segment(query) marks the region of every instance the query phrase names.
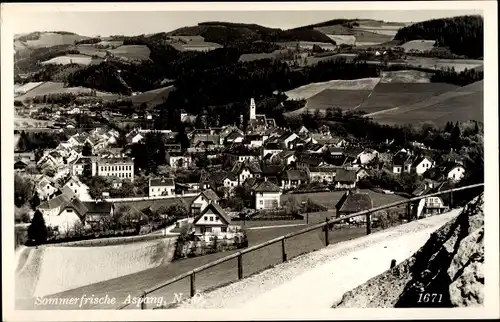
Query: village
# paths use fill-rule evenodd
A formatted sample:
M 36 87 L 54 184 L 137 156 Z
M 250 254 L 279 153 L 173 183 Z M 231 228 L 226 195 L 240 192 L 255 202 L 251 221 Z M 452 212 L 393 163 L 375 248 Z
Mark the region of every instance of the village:
M 26 200 L 30 200 L 31 206 L 20 222 L 28 222 L 38 212 L 43 216 L 45 223 L 53 236 L 76 238 L 79 231 L 86 228 L 103 230 L 102 223 L 113 222 L 118 215 L 128 217 L 129 228 L 152 222 L 146 219 L 151 212 L 165 225 L 191 224 L 192 233 L 199 237 L 223 236 L 231 231 L 235 221 L 242 218 L 249 219 L 270 216 L 274 219 L 304 218 L 300 213 L 324 210 L 322 206 L 309 200 L 290 205 L 283 196 L 298 193 L 316 193 L 332 191 L 345 191 L 338 203 L 334 217 L 372 208 L 373 202 L 365 190 L 373 172 L 378 171 L 390 176 L 413 175 L 420 179 L 418 186 L 411 194 L 391 191 L 383 187 L 371 188 L 380 194 L 399 194 L 406 198 L 443 190 L 460 181 L 467 171 L 460 159 L 438 164 L 425 154 L 426 148 L 422 143 L 412 142 L 412 148 L 399 148 L 388 138 L 384 145 L 373 147 L 354 145 L 345 138 L 332 135 L 327 126 L 313 130 L 303 126 L 296 132 L 276 126 L 274 119 L 256 113 L 255 99 L 251 99 L 248 109 L 249 119 L 246 131 L 231 125 L 216 128 L 194 129 L 186 133 L 190 146 L 184 149 L 176 138 L 177 133 L 167 130 L 159 131 L 136 128 L 123 135 L 113 128 L 99 127 L 75 133 L 52 149 L 46 149 L 36 158 L 34 152 L 16 152 L 14 169 L 19 179 L 33 182 L 33 188 Z M 158 171 L 144 175 L 133 155 L 133 146 L 155 137 L 160 136 L 164 151 L 164 165 L 158 166 Z M 417 218 L 432 213 L 442 213 L 450 207 L 442 197 L 427 198 L 424 204 L 418 207 Z M 136 229 L 137 234 L 152 233 L 159 225 L 149 225 L 147 229 Z M 181 121 L 190 116 L 181 113 Z M 159 206 L 162 200 L 168 202 Z

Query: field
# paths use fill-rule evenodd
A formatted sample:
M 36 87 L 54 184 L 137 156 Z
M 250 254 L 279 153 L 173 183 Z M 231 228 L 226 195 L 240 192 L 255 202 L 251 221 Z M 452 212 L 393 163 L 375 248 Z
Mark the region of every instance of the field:
M 314 96 L 307 99 L 307 105 L 308 109 L 313 110 L 325 110 L 330 107 L 337 108 L 344 110 L 350 110 L 358 106 L 368 97 L 371 92 L 370 90 L 346 90 L 326 89 Z
M 322 61 L 326 61 L 335 60 L 340 58 L 344 58 L 347 62 L 351 62 L 354 58 L 358 56 L 357 54 L 333 54 L 326 56 L 313 56 L 307 57 L 307 66 L 312 66 L 317 64 Z
M 144 208 L 150 207 L 155 210 L 163 206 L 167 207 L 171 205 L 176 203 L 178 199 L 182 199 L 188 204 L 193 201 L 195 197 L 185 197 L 181 198 L 172 198 L 153 200 L 136 201 L 116 202 L 114 204 L 116 208 L 120 207 L 122 205 L 127 205 L 131 207 L 133 207 L 139 210 L 146 209 Z
M 28 118 L 14 117 L 14 122 L 15 128 L 25 127 L 34 128 L 40 127 L 41 128 L 45 128 L 49 126 L 53 125 L 54 122 L 45 120 L 39 120 Z
M 104 58 L 106 55 L 106 50 L 104 49 L 99 49 L 94 46 L 95 45 L 87 44 L 76 45 L 76 50 L 77 50 L 83 55 L 92 56 L 96 56 L 100 58 Z
M 393 39 L 393 35 L 389 35 L 378 32 L 374 32 L 370 30 L 366 29 L 355 28 L 351 29 L 340 25 L 332 25 L 334 26 L 329 26 L 314 28 L 321 32 L 330 37 L 338 35 L 345 36 L 354 36 L 356 41 L 355 45 L 359 45 L 368 43 L 379 44 L 387 42 Z M 378 28 L 370 28 L 373 29 L 380 29 Z
M 288 199 L 295 198 L 299 203 L 303 200 L 309 198 L 314 202 L 320 204 L 329 208 L 330 209 L 335 209 L 335 206 L 345 192 L 346 191 L 336 191 L 332 192 L 309 193 L 303 194 L 287 194 L 281 196 L 281 203 Z M 373 202 L 373 206 L 376 207 L 386 204 L 406 199 L 406 198 L 400 196 L 395 194 L 384 194 L 378 193 L 368 189 L 361 189 L 360 192 L 364 192 L 369 194 Z
M 362 78 L 364 79 L 350 80 L 334 80 L 325 82 L 315 83 L 308 84 L 294 89 L 289 91 L 285 93 L 289 99 L 308 99 L 327 89 L 344 90 L 372 90 L 377 84 L 381 80 L 378 78 Z
M 483 97 L 483 80 L 475 83 L 433 97 L 424 101 L 398 108 L 393 110 L 381 112 L 371 116 L 375 121 L 386 124 L 411 124 L 418 125 L 425 122 L 431 122 L 437 125 L 443 125 L 447 122 L 463 121 L 474 120 L 483 121 L 484 116 Z
M 34 290 L 33 296 L 42 296 L 122 276 L 169 263 L 172 259 L 174 247 L 174 239 L 168 238 L 123 245 L 97 247 L 58 247 L 44 246 L 41 258 L 38 281 Z M 25 268 L 31 267 L 30 259 L 28 258 Z M 40 250 L 34 250 L 30 253 L 35 253 Z
M 147 46 L 143 45 L 128 45 L 124 46 L 121 46 L 117 48 L 108 51 L 111 53 L 116 56 L 125 58 L 129 59 L 146 60 L 149 60 L 150 50 Z
M 435 40 L 413 40 L 405 43 L 399 46 L 402 47 L 407 52 L 411 50 L 428 51 L 432 50 L 434 48 Z
M 434 69 L 449 68 L 453 67 L 458 72 L 462 71 L 467 68 L 468 69 L 472 69 L 483 65 L 484 62 L 482 60 L 460 59 L 439 59 L 435 58 L 415 57 L 409 57 L 404 61 L 408 64 L 425 68 Z
M 18 93 L 22 94 L 28 92 L 33 89 L 43 84 L 43 82 L 31 82 L 21 85 L 15 85 L 15 92 Z
M 379 83 L 368 98 L 364 101 L 358 109 L 370 113 L 393 108 L 418 102 L 454 89 L 459 86 L 441 83 Z
M 385 71 L 381 72 L 381 83 L 430 83 L 430 79 L 432 75 L 431 73 L 413 70 L 402 70 L 400 71 Z
M 133 103 L 139 105 L 145 103 L 150 107 L 163 103 L 163 101 L 167 99 L 170 93 L 175 89 L 173 85 L 165 87 L 145 92 L 142 93 L 135 96 L 131 96 L 130 98 Z
M 64 87 L 64 83 L 60 82 L 45 82 L 24 94 L 15 98 L 22 101 L 28 98 L 33 98 L 37 96 L 41 96 L 50 94 L 67 93 L 75 93 L 73 94 L 82 93 L 89 93 L 92 91 L 90 88 L 78 87 Z M 119 97 L 115 94 L 106 93 L 97 91 L 96 95 L 105 99 L 114 99 Z
M 64 56 L 61 56 L 50 59 L 41 63 L 42 65 L 51 64 L 59 64 L 63 65 L 70 64 L 75 64 L 88 65 L 92 62 L 92 57 L 84 55 L 68 55 Z
M 89 38 L 87 37 L 78 35 L 70 34 L 62 34 L 47 32 L 43 32 L 45 33 L 40 33 L 39 39 L 33 40 L 21 41 L 17 41 L 28 47 L 35 48 L 49 47 L 59 45 L 73 45 L 75 41 L 83 40 Z M 18 44 L 18 48 L 21 48 L 20 44 Z
M 276 50 L 270 53 L 253 53 L 243 54 L 239 57 L 239 61 L 242 62 L 246 62 L 264 59 L 274 59 L 279 58 L 282 54 L 286 52 L 286 50 Z
M 399 29 L 399 28 L 392 26 L 371 27 L 365 25 L 361 25 L 353 29 L 357 30 L 374 33 L 382 35 L 394 37 Z
M 104 40 L 96 44 L 97 46 L 114 47 L 112 48 L 118 47 L 123 45 L 123 41 Z
M 355 45 L 356 39 L 357 38 L 353 35 L 343 35 L 327 34 L 328 37 L 335 41 L 337 45 L 345 44 L 348 45 Z

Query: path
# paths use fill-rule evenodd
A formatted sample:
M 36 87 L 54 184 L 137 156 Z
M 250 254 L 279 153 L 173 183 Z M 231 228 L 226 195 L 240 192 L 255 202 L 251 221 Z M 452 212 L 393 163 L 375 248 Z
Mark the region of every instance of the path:
M 304 226 L 308 224 L 304 223 L 301 223 L 303 224 L 293 224 L 281 225 L 277 225 L 265 226 L 257 227 L 245 228 L 248 230 L 252 230 L 269 229 L 274 228 L 289 227 Z
M 395 259 L 399 263 L 409 257 L 427 241 L 431 233 L 459 214 L 460 208 L 447 213 L 413 222 L 379 232 L 350 241 L 339 243 L 309 254 L 304 255 L 248 278 L 208 293 L 202 295 L 201 299 L 188 303 L 183 304 L 180 308 L 240 308 L 261 310 L 262 309 L 282 309 L 291 308 L 295 309 L 330 308 L 344 293 L 389 269 L 391 260 Z

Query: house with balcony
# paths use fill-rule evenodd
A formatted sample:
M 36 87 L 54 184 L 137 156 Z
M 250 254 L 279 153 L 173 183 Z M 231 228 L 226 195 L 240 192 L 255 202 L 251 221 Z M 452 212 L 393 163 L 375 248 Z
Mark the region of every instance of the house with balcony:
M 309 182 L 309 169 L 290 169 L 283 174 L 282 178 L 281 187 L 284 189 L 292 189 L 296 188 L 300 185 Z

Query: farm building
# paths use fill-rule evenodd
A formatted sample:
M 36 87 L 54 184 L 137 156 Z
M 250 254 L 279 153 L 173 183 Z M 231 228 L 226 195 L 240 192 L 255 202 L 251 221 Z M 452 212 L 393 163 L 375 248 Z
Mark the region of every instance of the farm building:
M 373 208 L 373 201 L 368 193 L 363 193 L 356 191 L 352 193 L 349 189 L 341 198 L 335 206 L 336 210 L 336 217 L 340 218 L 354 213 Z M 366 221 L 365 215 L 348 220 L 351 222 L 362 222 Z
M 230 219 L 222 208 L 217 203 L 211 202 L 203 209 L 203 211 L 196 216 L 193 221 L 193 225 L 195 229 L 195 235 L 203 235 L 212 234 L 217 235 L 221 233 L 226 233 L 228 227 L 230 223 Z

